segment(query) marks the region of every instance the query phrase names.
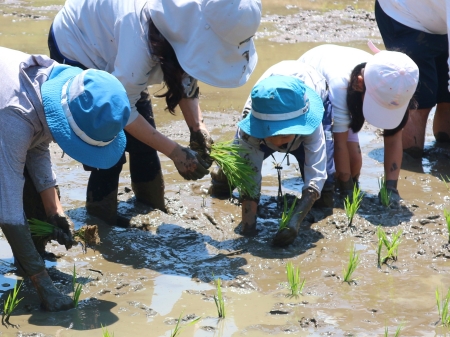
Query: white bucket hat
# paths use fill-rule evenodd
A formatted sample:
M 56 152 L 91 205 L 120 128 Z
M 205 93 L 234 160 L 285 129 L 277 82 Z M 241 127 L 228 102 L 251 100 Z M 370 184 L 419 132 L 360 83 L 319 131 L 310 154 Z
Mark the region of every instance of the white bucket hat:
M 364 72 L 364 81 L 366 88 L 363 105 L 363 113 L 366 120 L 371 124 L 379 128 L 386 129 L 394 129 L 401 123 L 411 99 L 414 94 L 417 87 L 419 76 L 419 70 L 417 65 L 410 57 L 403 53 L 392 51 L 380 51 L 369 41 L 369 46 L 372 51 L 377 53 L 366 64 Z
M 246 83 L 253 71 L 257 62 L 257 55 L 252 38 L 259 26 L 261 17 L 261 0 L 153 0 L 148 3 L 151 18 L 160 32 L 168 41 L 174 49 L 178 60 L 183 70 L 191 76 L 207 84 L 218 87 L 229 88 L 237 87 Z

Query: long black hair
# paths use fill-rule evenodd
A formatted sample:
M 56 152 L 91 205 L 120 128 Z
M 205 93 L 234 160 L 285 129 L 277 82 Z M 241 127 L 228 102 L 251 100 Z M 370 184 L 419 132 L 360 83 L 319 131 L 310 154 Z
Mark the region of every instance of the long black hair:
M 362 69 L 366 67 L 366 63 L 361 63 L 354 68 L 351 74 L 350 79 L 347 90 L 347 96 L 346 100 L 351 119 L 349 127 L 351 128 L 354 133 L 356 133 L 360 131 L 365 121 L 363 113 L 363 96 L 366 90 L 365 84 L 363 87 L 363 91 L 358 90 L 355 85 L 358 77 L 361 73 Z M 416 98 L 412 97 L 405 112 L 403 119 L 397 127 L 393 129 L 387 129 L 383 130 L 382 135 L 383 137 L 387 137 L 395 135 L 398 132 L 403 129 L 407 122 L 409 117 L 409 109 L 417 109 L 418 105 Z
M 154 95 L 157 97 L 165 97 L 167 106 L 166 108 L 171 114 L 175 114 L 175 109 L 184 95 L 184 88 L 182 84 L 183 75 L 185 73 L 179 63 L 174 50 L 170 43 L 165 39 L 151 20 L 149 21 L 149 41 L 152 55 L 158 58 L 163 73 L 165 86 L 168 90 L 164 93 L 159 95 Z

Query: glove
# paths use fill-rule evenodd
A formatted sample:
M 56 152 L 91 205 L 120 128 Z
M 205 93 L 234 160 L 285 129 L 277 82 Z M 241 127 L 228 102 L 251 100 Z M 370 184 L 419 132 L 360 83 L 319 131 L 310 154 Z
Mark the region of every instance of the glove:
M 73 246 L 74 242 L 73 238 L 72 233 L 74 226 L 73 222 L 63 213 L 62 213 L 52 215 L 47 218 L 47 222 L 55 226 L 56 227 L 51 238 L 55 240 L 60 244 L 65 246 L 67 250 Z
M 189 147 L 193 150 L 197 152 L 205 163 L 207 165 L 204 167 L 209 168 L 212 164 L 214 160 L 210 157 L 212 144 L 214 143 L 207 130 L 201 129 L 193 132 L 191 128 L 190 137 L 190 143 Z
M 304 190 L 300 199 L 294 210 L 293 215 L 286 228 L 278 231 L 275 236 L 272 243 L 276 246 L 283 247 L 287 246 L 293 243 L 297 236 L 299 228 L 303 220 L 307 214 L 310 210 L 313 204 L 318 198 L 319 194 L 314 188 L 309 188 Z
M 177 144 L 176 148 L 172 152 L 169 157 L 174 163 L 180 175 L 184 178 L 188 180 L 196 180 L 201 178 L 210 172 L 205 168 L 208 166 L 201 158 L 198 153 L 186 147 L 183 147 Z

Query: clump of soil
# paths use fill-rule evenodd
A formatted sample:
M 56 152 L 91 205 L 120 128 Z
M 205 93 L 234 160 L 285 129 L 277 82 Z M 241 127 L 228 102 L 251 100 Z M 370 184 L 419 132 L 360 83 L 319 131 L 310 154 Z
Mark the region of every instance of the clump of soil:
M 86 226 L 82 226 L 79 230 L 75 231 L 75 233 L 74 237 L 77 242 L 81 242 L 85 247 L 87 246 L 92 247 L 97 245 L 100 244 L 100 238 L 98 234 L 98 226 L 96 225 L 84 225 Z

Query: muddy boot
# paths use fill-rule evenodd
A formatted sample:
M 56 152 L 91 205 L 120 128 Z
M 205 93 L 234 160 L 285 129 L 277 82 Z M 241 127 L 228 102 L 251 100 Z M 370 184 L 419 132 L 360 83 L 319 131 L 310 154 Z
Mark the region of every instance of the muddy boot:
M 86 210 L 89 215 L 97 217 L 105 222 L 111 226 L 116 226 L 125 228 L 129 227 L 129 220 L 124 217 L 118 216 L 117 211 L 118 203 L 117 199 L 117 195 L 118 191 L 114 190 L 100 201 L 94 201 L 89 191 L 86 203 Z
M 294 242 L 298 234 L 299 229 L 302 222 L 305 217 L 310 210 L 313 204 L 318 198 L 318 192 L 312 188 L 308 188 L 302 192 L 302 195 L 297 204 L 293 213 L 294 214 L 292 218 L 287 225 L 287 227 L 282 229 L 277 232 L 273 240 L 273 245 L 277 246 L 282 247 L 288 246 Z
M 216 167 L 211 170 L 210 174 L 212 179 L 211 180 L 211 184 L 208 190 L 208 194 L 215 197 L 222 198 L 231 198 L 232 190 L 229 185 L 227 178 L 220 167 Z
M 23 225 L 17 224 L 13 225 L 7 224 L 2 224 L 1 227 L 4 234 L 9 243 L 15 259 L 15 264 L 18 265 L 23 274 L 30 277 L 39 295 L 42 305 L 46 310 L 53 311 L 67 310 L 73 307 L 73 300 L 68 296 L 62 295 L 56 288 L 45 270 L 45 265 L 43 260 L 38 253 L 34 246 L 31 236 L 29 226 L 24 224 Z
M 334 206 L 334 188 L 335 190 L 334 184 L 325 184 L 321 192 L 321 196 L 320 197 L 313 205 L 314 208 L 333 208 Z
M 131 185 L 132 189 L 135 195 L 137 201 L 156 209 L 166 212 L 165 202 L 164 195 L 164 179 L 160 170 L 154 180 L 146 182 L 138 182 L 140 183 L 132 182 Z
M 56 288 L 46 270 L 44 270 L 34 275 L 30 276 L 30 278 L 38 294 L 41 301 L 41 305 L 45 310 L 53 312 L 66 310 L 74 308 L 74 304 L 72 298 L 66 295 L 61 294 Z

